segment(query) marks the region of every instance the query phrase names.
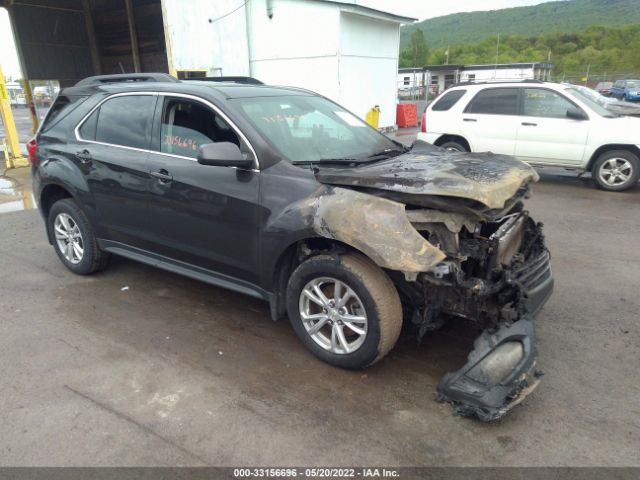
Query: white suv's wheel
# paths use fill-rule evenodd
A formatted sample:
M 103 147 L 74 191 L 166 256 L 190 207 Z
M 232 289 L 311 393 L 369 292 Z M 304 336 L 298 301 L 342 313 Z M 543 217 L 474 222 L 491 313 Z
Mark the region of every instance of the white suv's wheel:
M 599 187 L 605 190 L 614 191 L 622 191 L 631 187 L 637 182 L 640 175 L 640 161 L 636 155 L 629 151 L 618 150 L 606 152 L 599 157 L 595 163 L 592 171 L 593 177 Z

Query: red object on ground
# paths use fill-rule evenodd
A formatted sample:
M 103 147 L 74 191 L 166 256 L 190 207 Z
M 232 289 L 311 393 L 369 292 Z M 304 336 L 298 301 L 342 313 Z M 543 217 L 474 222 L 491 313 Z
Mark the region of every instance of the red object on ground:
M 416 104 L 397 104 L 396 123 L 399 127 L 403 128 L 417 126 L 417 108 Z

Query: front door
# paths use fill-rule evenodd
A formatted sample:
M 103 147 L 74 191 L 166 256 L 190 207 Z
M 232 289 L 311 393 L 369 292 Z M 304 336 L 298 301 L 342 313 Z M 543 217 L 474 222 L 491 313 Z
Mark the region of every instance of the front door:
M 197 150 L 201 144 L 220 142 L 235 142 L 245 154 L 253 156 L 236 131 L 211 104 L 196 99 L 177 96 L 162 96 L 156 116 L 152 144 L 152 152 L 149 156 L 149 173 L 153 177 L 149 189 L 148 221 L 154 240 L 153 252 L 175 260 L 253 283 L 257 283 L 257 266 L 259 210 L 259 171 L 252 169 L 200 165 L 196 160 Z
M 147 164 L 148 150 L 150 143 L 152 121 L 157 95 L 153 94 L 120 94 L 111 97 L 102 103 L 82 122 L 78 129 L 79 140 L 76 145 L 75 157 L 85 177 L 94 204 L 91 213 L 99 238 L 116 241 L 141 248 L 145 248 L 144 233 L 144 223 L 147 205 L 146 190 L 149 177 Z
M 524 88 L 522 100 L 522 115 L 519 123 L 515 155 L 521 160 L 535 164 L 572 165 L 582 165 L 585 148 L 588 138 L 591 123 L 588 119 L 580 120 L 568 118 L 566 113 L 570 109 L 579 109 L 575 104 L 558 92 L 542 88 Z

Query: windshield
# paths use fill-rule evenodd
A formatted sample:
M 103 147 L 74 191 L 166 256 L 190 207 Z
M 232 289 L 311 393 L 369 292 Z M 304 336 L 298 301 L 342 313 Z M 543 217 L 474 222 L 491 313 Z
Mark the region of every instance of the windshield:
M 640 86 L 640 82 L 636 81 L 628 81 L 624 83 L 627 88 L 636 88 Z
M 569 88 L 565 90 L 565 91 L 575 98 L 586 104 L 592 110 L 599 115 L 604 117 L 611 118 L 617 116 L 609 110 L 604 107 L 605 101 L 602 101 L 596 97 L 590 92 L 586 92 L 580 88 Z
M 249 121 L 262 135 L 285 159 L 295 163 L 301 162 L 308 163 L 316 162 L 345 161 L 355 162 L 368 161 L 379 155 L 393 156 L 403 152 L 403 148 L 372 128 L 360 119 L 324 98 L 315 96 L 292 95 L 285 96 L 238 98 L 232 100 Z

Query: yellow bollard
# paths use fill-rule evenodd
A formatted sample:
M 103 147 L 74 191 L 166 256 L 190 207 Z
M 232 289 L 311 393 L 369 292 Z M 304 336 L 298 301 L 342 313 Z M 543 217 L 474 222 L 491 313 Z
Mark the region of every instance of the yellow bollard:
M 11 108 L 11 106 L 1 66 L 0 67 L 0 113 L 7 136 L 9 150 L 11 154 L 11 162 L 7 161 L 7 167 L 10 168 L 9 165 L 11 163 L 13 167 L 22 166 L 28 166 L 28 161 L 22 156 L 17 132 Z M 5 157 L 7 156 L 6 149 L 6 141 L 3 142 L 5 151 Z
M 380 108 L 379 105 L 376 105 L 368 111 L 365 118 L 366 123 L 367 123 L 374 128 L 378 129 L 379 125 Z

